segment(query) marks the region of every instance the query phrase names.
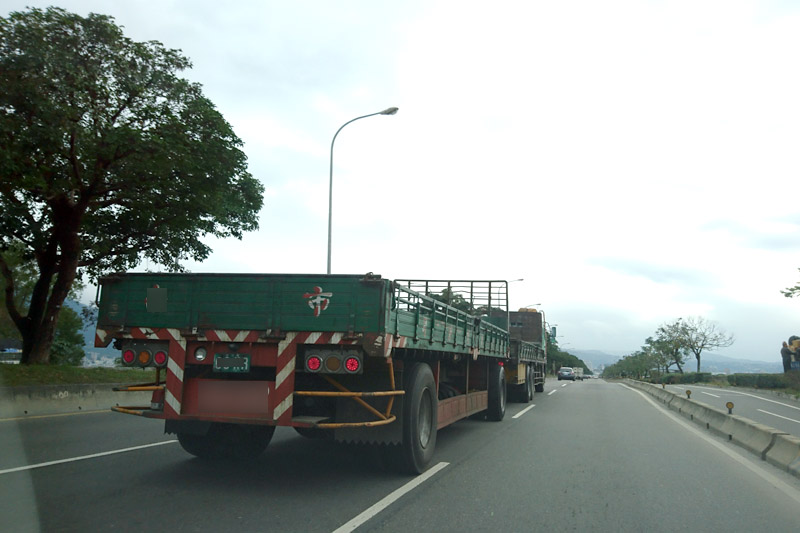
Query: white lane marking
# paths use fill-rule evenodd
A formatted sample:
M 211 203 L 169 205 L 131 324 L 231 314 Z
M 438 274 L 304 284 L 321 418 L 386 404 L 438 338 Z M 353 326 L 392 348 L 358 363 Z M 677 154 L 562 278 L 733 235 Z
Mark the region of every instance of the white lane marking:
M 536 404 L 533 404 L 528 407 L 524 409 L 512 417 L 512 419 L 516 419 L 522 416 L 527 412 L 534 408 Z
M 725 392 L 729 393 L 742 395 L 751 397 L 790 408 L 797 410 L 800 410 L 800 407 L 773 400 L 749 393 L 742 392 L 738 391 L 728 390 L 726 388 Z
M 348 522 L 333 531 L 333 533 L 339 533 L 352 532 L 385 509 L 390 505 L 415 488 L 449 465 L 447 462 L 441 462 L 427 471 L 391 493 L 375 504 L 370 507 Z
M 800 423 L 800 421 L 798 420 L 787 417 L 780 415 L 767 411 L 761 409 L 757 409 L 757 411 L 770 415 L 783 419 L 797 423 Z
M 567 386 L 569 384 L 565 383 L 561 385 L 562 388 Z
M 755 465 L 728 448 L 713 437 L 705 433 L 677 415 L 660 406 L 650 398 L 648 394 L 624 384 L 620 385 L 641 395 L 644 399 L 660 412 L 672 420 L 719 450 L 738 463 L 754 473 L 783 494 L 796 502 L 800 505 L 800 491 L 796 488 L 783 481 L 768 471 Z
M 553 390 L 548 393 L 548 396 L 555 394 L 557 392 L 557 388 L 556 390 Z
M 718 395 L 713 394 L 702 391 L 699 392 L 702 394 L 703 394 L 711 396 L 716 398 L 720 398 L 720 396 Z
M 8 469 L 0 470 L 0 475 L 16 472 L 42 468 L 55 465 L 96 458 L 128 452 L 177 442 L 175 439 L 171 440 L 144 445 L 94 454 L 83 456 L 41 463 Z

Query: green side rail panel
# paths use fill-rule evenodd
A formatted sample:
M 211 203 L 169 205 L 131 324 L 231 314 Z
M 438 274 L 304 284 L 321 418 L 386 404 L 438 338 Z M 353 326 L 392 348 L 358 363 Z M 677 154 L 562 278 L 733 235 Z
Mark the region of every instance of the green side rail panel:
M 266 337 L 275 337 L 287 332 L 339 332 L 352 337 L 360 337 L 367 353 L 378 356 L 378 351 L 367 349 L 378 340 L 403 338 L 402 348 L 507 358 L 511 347 L 508 331 L 487 318 L 449 304 L 434 295 L 417 292 L 411 287 L 374 275 L 255 274 L 120 273 L 101 277 L 98 289 L 98 328 L 109 332 L 122 331 L 134 327 L 155 329 L 168 327 L 189 335 L 205 330 L 261 330 Z

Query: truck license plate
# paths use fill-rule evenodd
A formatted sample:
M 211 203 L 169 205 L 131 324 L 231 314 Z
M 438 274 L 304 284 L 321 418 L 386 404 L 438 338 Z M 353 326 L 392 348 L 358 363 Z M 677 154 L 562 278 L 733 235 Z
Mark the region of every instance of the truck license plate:
M 246 354 L 215 354 L 213 367 L 215 372 L 244 373 L 249 372 L 250 368 L 250 355 Z

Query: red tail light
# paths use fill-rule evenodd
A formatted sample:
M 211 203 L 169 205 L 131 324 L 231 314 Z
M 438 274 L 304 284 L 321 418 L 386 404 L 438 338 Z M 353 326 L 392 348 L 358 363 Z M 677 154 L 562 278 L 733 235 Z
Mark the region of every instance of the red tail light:
M 318 372 L 322 365 L 322 361 L 320 357 L 316 356 L 312 356 L 307 359 L 306 364 L 307 369 L 312 372 Z
M 154 362 L 157 366 L 162 367 L 166 365 L 167 361 L 167 354 L 163 351 L 159 351 L 155 353 L 154 358 Z
M 135 355 L 134 351 L 129 349 L 130 350 L 125 350 L 122 355 L 122 360 L 124 364 L 129 365 L 133 364 L 136 358 L 136 353 Z
M 358 372 L 360 368 L 360 360 L 355 357 L 348 357 L 345 361 L 345 367 L 348 372 L 353 373 Z

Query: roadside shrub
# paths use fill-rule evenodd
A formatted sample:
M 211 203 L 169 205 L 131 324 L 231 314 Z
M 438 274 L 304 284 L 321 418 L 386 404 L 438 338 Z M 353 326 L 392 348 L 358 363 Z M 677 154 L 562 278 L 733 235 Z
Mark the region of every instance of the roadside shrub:
M 733 374 L 728 376 L 728 381 L 731 385 L 735 386 L 744 387 L 756 387 L 757 374 Z
M 727 377 L 729 382 L 732 386 L 771 389 L 781 389 L 793 387 L 792 376 L 786 376 L 782 374 L 734 374 Z
M 787 383 L 783 375 L 779 374 L 758 374 L 756 381 L 756 386 L 759 388 L 765 388 L 778 389 L 787 387 Z
M 660 382 L 664 384 L 679 384 L 702 383 L 712 382 L 712 373 L 670 373 L 662 376 Z

